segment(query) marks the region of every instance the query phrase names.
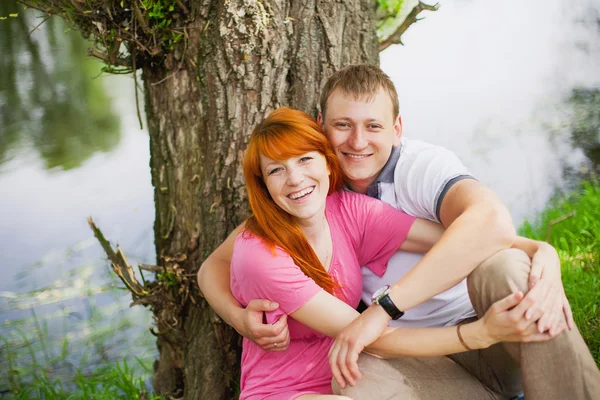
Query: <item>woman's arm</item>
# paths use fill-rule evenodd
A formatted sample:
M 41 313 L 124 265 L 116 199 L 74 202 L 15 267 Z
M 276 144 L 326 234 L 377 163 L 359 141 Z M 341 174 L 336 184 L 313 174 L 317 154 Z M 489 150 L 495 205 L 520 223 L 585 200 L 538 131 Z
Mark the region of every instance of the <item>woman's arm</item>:
M 230 266 L 235 239 L 244 228 L 245 223 L 241 223 L 226 239 L 202 264 L 197 275 L 198 283 L 201 291 L 209 304 L 221 318 L 243 336 L 251 340 L 265 350 L 276 351 L 286 351 L 289 343 L 289 333 L 285 316 L 273 324 L 263 324 L 263 312 L 276 310 L 279 305 L 268 300 L 257 299 L 251 301 L 246 308 L 242 307 L 232 294 L 230 287 Z M 272 343 L 277 343 L 278 347 L 274 349 Z
M 516 292 L 493 304 L 483 318 L 472 323 L 466 324 L 464 329 L 461 333 L 471 349 L 485 348 L 501 341 L 525 341 L 537 338 L 545 340 L 546 336 L 527 337 L 534 333 L 526 329 L 534 322 L 525 319 L 524 314 L 530 304 L 530 300 L 523 300 L 523 292 Z M 382 357 L 422 357 L 443 355 L 456 353 L 468 350 L 460 343 L 455 326 L 436 328 L 387 328 L 383 335 L 366 349 Z M 335 338 L 342 332 L 343 328 L 359 316 L 357 311 L 342 301 L 324 291 L 320 291 L 301 307 L 289 316 L 299 322 L 330 337 Z
M 550 335 L 537 333 L 534 322 L 526 319 L 524 314 L 531 304 L 531 300 L 524 300 L 522 292 L 517 292 L 493 304 L 483 318 L 472 323 L 461 326 L 462 337 L 470 349 L 485 348 L 502 341 L 541 341 L 550 339 Z M 395 357 L 429 357 L 456 353 L 468 350 L 460 341 L 456 327 L 445 327 L 441 328 L 387 328 L 382 336 L 364 350 L 377 355 L 388 358 Z M 335 337 L 342 332 L 343 328 L 358 317 L 358 312 L 345 303 L 324 291 L 320 291 L 301 307 L 290 315 L 295 320 L 330 337 Z M 331 349 L 329 357 L 334 376 L 340 385 L 344 385 L 344 378 L 353 384 L 360 376 L 356 362 L 358 357 L 354 360 L 346 360 L 345 355 L 337 353 L 335 344 Z

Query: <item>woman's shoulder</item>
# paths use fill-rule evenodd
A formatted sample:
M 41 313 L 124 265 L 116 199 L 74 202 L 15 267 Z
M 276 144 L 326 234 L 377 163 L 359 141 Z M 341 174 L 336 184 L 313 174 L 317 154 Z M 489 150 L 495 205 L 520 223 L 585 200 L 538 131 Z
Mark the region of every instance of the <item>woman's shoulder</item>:
M 249 230 L 242 230 L 235 239 L 232 258 L 232 267 L 241 265 L 246 267 L 250 264 L 263 263 L 267 263 L 271 260 L 281 260 L 281 258 L 291 258 L 284 250 L 277 246 L 269 244 L 264 240 Z
M 335 203 L 345 204 L 350 203 L 367 203 L 378 202 L 379 200 L 372 198 L 365 194 L 355 192 L 348 189 L 342 189 L 335 192 L 327 198 L 330 199 Z
M 375 206 L 379 206 L 380 203 L 385 204 L 379 200 L 370 197 L 364 194 L 353 192 L 349 190 L 343 189 L 334 193 L 328 197 L 327 208 L 329 212 L 347 214 L 354 216 L 355 218 L 363 215 L 371 210 Z

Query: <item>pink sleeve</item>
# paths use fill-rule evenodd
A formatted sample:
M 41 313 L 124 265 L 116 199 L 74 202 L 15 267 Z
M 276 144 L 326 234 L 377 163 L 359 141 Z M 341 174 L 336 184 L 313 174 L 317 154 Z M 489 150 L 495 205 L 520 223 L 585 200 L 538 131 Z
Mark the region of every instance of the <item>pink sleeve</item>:
M 279 310 L 289 315 L 301 307 L 322 289 L 311 279 L 304 274 L 288 254 L 279 249 L 274 252 L 265 245 L 263 241 L 247 233 L 242 233 L 236 240 L 231 265 L 232 290 L 240 293 L 233 293 L 243 303 L 247 303 L 253 299 L 267 299 L 279 303 Z
M 353 216 L 356 224 L 349 224 L 351 228 L 356 230 L 352 236 L 356 238 L 355 248 L 360 265 L 366 266 L 380 277 L 385 273 L 389 259 L 399 248 L 406 238 L 416 218 L 396 209 L 388 204 L 361 194 L 345 192 L 347 198 L 344 202 L 349 211 Z

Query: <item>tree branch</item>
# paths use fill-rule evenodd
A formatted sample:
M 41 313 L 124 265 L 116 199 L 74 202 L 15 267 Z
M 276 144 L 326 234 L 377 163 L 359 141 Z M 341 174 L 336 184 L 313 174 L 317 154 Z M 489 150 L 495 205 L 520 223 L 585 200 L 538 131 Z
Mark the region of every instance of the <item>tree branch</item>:
M 97 226 L 96 226 L 91 217 L 88 217 L 88 222 L 96 237 L 103 248 L 108 258 L 111 262 L 112 269 L 136 298 L 145 296 L 149 294 L 147 290 L 138 282 L 133 271 L 120 247 L 118 245 L 116 253 L 108 241 Z
M 570 218 L 576 216 L 577 212 L 576 211 L 572 211 L 572 212 L 560 217 L 553 220 L 548 223 L 548 227 L 547 229 L 545 241 L 548 242 L 550 241 L 551 234 L 553 226 Z
M 417 17 L 420 12 L 424 10 L 431 11 L 435 11 L 439 9 L 439 2 L 434 5 L 429 5 L 420 1 L 412 10 L 395 32 L 379 45 L 379 50 L 380 52 L 384 50 L 393 44 L 402 44 L 401 37 L 406 30 L 413 24 L 422 19 Z
M 29 8 L 35 9 L 47 14 L 54 14 L 53 9 L 51 8 L 46 8 L 48 9 L 43 8 L 40 6 L 33 4 L 26 0 L 17 0 L 17 2 Z
M 109 64 L 127 67 L 133 69 L 132 61 L 129 59 L 114 57 L 114 59 L 111 59 L 108 54 L 94 48 L 90 48 L 88 51 L 88 55 L 99 59 Z

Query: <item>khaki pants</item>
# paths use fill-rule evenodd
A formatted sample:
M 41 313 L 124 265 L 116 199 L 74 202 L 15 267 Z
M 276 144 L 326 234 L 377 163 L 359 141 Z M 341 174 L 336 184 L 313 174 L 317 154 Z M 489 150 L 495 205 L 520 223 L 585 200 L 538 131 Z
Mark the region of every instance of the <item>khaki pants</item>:
M 359 359 L 359 367 L 364 377 L 355 386 L 342 389 L 333 381 L 334 393 L 345 395 L 357 400 L 377 400 L 396 399 L 400 400 L 473 399 L 507 399 L 524 390 L 526 400 L 571 399 L 575 400 L 600 399 L 600 373 L 578 330 L 574 328 L 545 343 L 503 343 L 484 349 L 455 354 L 445 357 L 415 358 L 402 358 L 390 360 L 382 360 L 363 353 Z M 511 249 L 502 251 L 491 257 L 474 270 L 468 278 L 469 295 L 478 316 L 482 316 L 491 304 L 517 290 L 527 291 L 527 284 L 531 263 L 529 257 L 520 250 Z

